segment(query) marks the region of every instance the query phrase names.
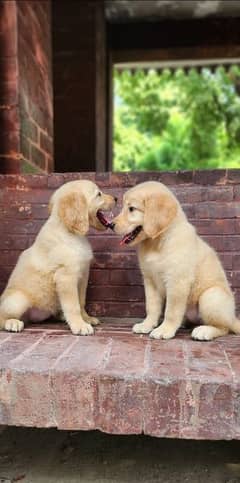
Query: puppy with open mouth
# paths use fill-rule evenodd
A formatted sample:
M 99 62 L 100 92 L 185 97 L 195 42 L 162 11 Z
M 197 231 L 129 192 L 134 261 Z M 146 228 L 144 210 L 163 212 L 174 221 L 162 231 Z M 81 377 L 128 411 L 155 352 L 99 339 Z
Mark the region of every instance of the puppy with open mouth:
M 188 308 L 197 308 L 204 325 L 195 328 L 192 333 L 193 338 L 199 340 L 210 340 L 231 332 L 240 334 L 240 321 L 236 318 L 234 297 L 217 254 L 205 241 L 198 236 L 193 226 L 188 221 L 178 201 L 172 192 L 161 183 L 149 181 L 138 185 L 125 193 L 122 211 L 113 221 L 113 228 L 116 233 L 123 236 L 121 241 L 122 245 L 138 246 L 138 254 L 140 267 L 143 275 L 146 301 L 146 319 L 141 323 L 135 324 L 132 330 L 136 333 L 150 333 L 151 337 L 158 339 L 169 339 L 175 336 L 176 332 L 181 325 Z M 159 327 L 159 320 L 165 305 L 164 320 Z
M 61 312 L 73 334 L 87 335 L 93 333 L 93 326 L 99 323 L 98 319 L 88 315 L 85 309 L 86 291 L 88 283 L 90 263 L 93 257 L 92 249 L 85 235 L 91 227 L 101 231 L 111 227 L 111 222 L 107 220 L 104 212 L 111 209 L 115 206 L 117 199 L 101 191 L 93 182 L 85 180 L 77 180 L 65 184 L 54 193 L 49 204 L 50 216 L 40 231 L 33 245 L 21 254 L 8 282 L 7 286 L 0 298 L 0 328 L 15 332 L 23 330 L 25 321 L 42 321 Z

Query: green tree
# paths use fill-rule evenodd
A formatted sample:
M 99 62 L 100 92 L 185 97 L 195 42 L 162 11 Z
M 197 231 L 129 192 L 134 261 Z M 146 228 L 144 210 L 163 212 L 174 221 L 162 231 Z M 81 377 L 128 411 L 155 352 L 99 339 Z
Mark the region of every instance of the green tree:
M 239 67 L 235 66 L 228 72 L 219 67 L 214 73 L 207 69 L 203 69 L 200 73 L 193 69 L 188 73 L 178 70 L 173 74 L 166 70 L 159 74 L 153 70 L 146 73 L 140 70 L 133 75 L 128 70 L 121 73 L 115 72 L 115 108 L 114 131 L 114 166 L 115 170 L 180 169 L 190 169 L 202 167 L 239 167 L 240 151 L 239 143 L 240 139 L 240 99 L 238 94 L 239 88 L 240 71 Z

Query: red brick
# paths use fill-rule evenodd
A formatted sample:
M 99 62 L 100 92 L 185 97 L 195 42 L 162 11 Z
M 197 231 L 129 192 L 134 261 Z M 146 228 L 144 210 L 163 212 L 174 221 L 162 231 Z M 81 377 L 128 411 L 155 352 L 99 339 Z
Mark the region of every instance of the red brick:
M 15 189 L 18 191 L 24 190 L 26 191 L 32 188 L 44 188 L 48 186 L 48 179 L 47 175 L 42 175 L 36 174 L 26 175 L 20 174 L 22 175 L 4 175 L 4 176 L 0 174 L 0 189 Z M 33 193 L 33 197 L 34 199 L 34 195 Z
M 162 378 L 159 380 L 153 381 L 149 380 L 145 389 L 143 403 L 143 430 L 144 434 L 159 437 L 171 437 L 178 438 L 180 435 L 181 407 L 182 404 L 181 399 L 181 381 L 176 382 L 170 377 Z
M 36 146 L 32 144 L 31 145 L 31 162 L 38 166 L 42 169 L 44 170 L 46 167 L 46 158 L 44 153 Z
M 42 150 L 49 154 L 53 154 L 53 142 L 52 138 L 51 138 L 43 132 L 41 130 L 40 135 L 40 146 Z
M 12 206 L 8 207 L 4 204 L 0 204 L 0 212 L 2 216 L 8 215 L 9 218 L 22 219 L 41 219 L 45 220 L 48 215 L 48 211 L 47 204 L 31 204 L 27 202 L 14 202 Z
M 233 270 L 237 270 L 240 269 L 240 255 L 238 254 L 234 254 L 233 257 L 232 266 Z
M 52 384 L 54 397 L 55 415 L 58 428 L 79 429 L 94 429 L 96 426 L 96 420 L 98 408 L 98 379 L 104 360 L 108 358 L 111 347 L 110 341 L 104 338 L 88 337 L 79 337 L 72 347 L 70 352 L 60 358 L 52 372 Z
M 16 81 L 5 81 L 2 77 L 0 80 L 0 104 L 3 105 L 15 106 L 17 103 L 17 90 Z M 2 69 L 1 64 L 1 59 L 0 62 L 0 69 Z
M 40 189 L 36 187 L 34 190 L 28 189 L 17 190 L 13 189 L 9 190 L 8 195 L 8 199 L 11 204 L 15 203 L 17 204 L 26 203 L 33 204 L 37 204 L 41 203 L 46 204 L 48 203 L 50 198 L 53 193 L 53 191 L 44 188 Z
M 238 169 L 230 169 L 228 170 L 227 171 L 227 177 L 228 183 L 237 184 L 239 184 L 240 182 L 240 170 Z
M 94 236 L 90 236 L 89 239 L 94 252 L 102 252 L 100 253 L 109 252 L 119 252 L 120 246 L 119 247 L 120 238 L 116 236 L 112 235 L 105 234 L 105 237 L 97 235 L 96 237 L 96 231 L 94 231 Z M 123 251 L 129 252 L 130 249 L 128 248 Z
M 186 354 L 185 358 L 187 366 L 187 372 L 190 377 L 198 382 L 200 378 L 205 378 L 208 382 L 219 383 L 228 383 L 232 381 L 232 374 L 225 356 L 224 352 L 217 342 L 209 342 L 207 345 L 192 341 L 189 341 L 184 345 Z
M 232 286 L 233 290 L 235 296 L 236 304 L 239 305 L 240 299 L 240 289 L 239 291 L 238 287 L 233 287 Z
M 233 187 L 234 193 L 234 200 L 239 201 L 240 201 L 240 184 L 236 185 Z
M 93 285 L 96 284 L 104 284 L 108 285 L 109 283 L 110 276 L 110 272 L 111 271 L 102 269 L 100 270 L 91 270 L 90 273 L 89 283 Z
M 197 227 L 197 232 L 201 235 L 215 235 L 228 234 L 226 235 L 238 233 L 238 228 L 236 225 L 236 221 L 238 220 L 230 219 L 215 219 L 217 220 L 211 219 L 207 220 L 203 219 L 198 220 L 196 219 L 191 219 L 193 220 L 189 220 Z M 240 219 L 239 221 L 239 234 L 240 232 Z
M 41 334 L 35 333 L 30 338 L 26 332 L 22 332 L 21 334 L 15 334 L 11 333 L 10 335 L 8 332 L 8 338 L 5 338 L 5 332 L 3 338 L 3 342 L 1 343 L 0 360 L 0 365 L 1 371 L 9 369 L 9 364 L 24 353 L 26 350 L 30 350 L 34 345 L 39 342 L 41 338 Z M 2 338 L 2 333 L 0 333 Z
M 0 255 L 0 260 L 2 267 L 12 267 L 15 265 L 18 258 L 21 253 L 20 251 L 14 250 L 13 249 L 7 250 L 2 250 L 1 248 Z
M 195 206 L 197 205 L 187 203 L 183 203 L 182 206 L 183 209 L 187 217 L 187 218 L 191 219 L 189 218 L 195 218 Z
M 19 133 L 17 130 L 11 131 L 6 130 L 6 131 L 2 130 L 0 133 L 0 155 L 8 155 L 12 156 L 17 154 L 19 151 L 20 142 Z
M 143 300 L 144 296 L 143 287 L 141 286 L 111 286 L 95 286 L 97 285 L 88 287 L 88 301 L 99 301 L 103 300 L 114 301 L 130 301 L 128 302 L 134 301 Z
M 18 28 L 18 54 L 19 76 L 19 90 L 20 108 L 24 122 L 21 128 L 23 133 L 31 140 L 37 142 L 36 124 L 45 130 L 52 134 L 53 128 L 52 97 L 51 61 L 50 16 L 49 2 L 45 1 L 39 9 L 39 2 L 17 2 Z M 38 152 L 34 149 L 32 161 L 41 168 L 45 170 L 45 161 Z M 31 121 L 26 115 L 27 112 L 32 117 Z M 32 124 L 33 119 L 36 123 Z
M 143 384 L 141 380 L 122 376 L 122 378 L 116 378 L 105 375 L 101 379 L 98 389 L 99 405 L 99 411 L 96 426 L 104 432 L 118 434 L 137 434 L 142 432 L 142 406 L 144 398 L 143 389 Z
M 127 317 L 139 317 L 143 318 L 145 315 L 145 305 L 143 301 L 133 302 L 129 303 L 128 301 L 121 302 L 109 301 L 97 301 L 99 302 L 93 301 L 87 301 L 87 305 L 89 313 L 98 317 L 100 316 L 109 317 L 118 317 L 123 315 Z
M 231 218 L 240 217 L 240 206 L 238 203 L 230 202 L 223 203 L 217 202 L 209 202 L 205 203 L 201 203 L 195 206 L 195 214 L 196 218 Z
M 1 249 L 5 250 L 9 249 L 14 250 L 23 250 L 27 248 L 28 246 L 28 236 L 20 235 L 14 236 L 16 235 L 10 236 L 12 235 L 3 236 L 1 233 L 0 238 L 0 245 Z
M 102 430 L 107 432 L 124 434 L 141 433 L 142 429 L 142 404 L 144 396 L 142 378 L 145 369 L 144 366 L 145 354 L 147 341 L 136 338 L 131 340 L 127 337 L 118 339 L 112 341 L 111 348 L 108 359 L 106 361 L 102 370 L 103 375 L 99 384 L 99 411 L 97 421 L 97 426 Z M 131 358 L 128 357 L 131 352 Z
M 106 432 L 124 434 L 142 433 L 159 437 L 175 437 L 199 439 L 240 439 L 239 384 L 239 336 L 228 336 L 207 344 L 190 341 L 190 332 L 181 331 L 177 338 L 170 341 L 157 341 L 131 334 L 129 321 L 111 320 L 110 325 L 113 336 L 109 337 L 108 322 L 96 329 L 96 335 L 92 337 L 75 337 L 60 324 L 43 324 L 30 326 L 25 332 L 18 334 L 0 333 L 0 360 L 1 378 L 0 391 L 1 398 L 0 424 L 46 427 L 55 426 L 61 429 L 100 429 Z
M 232 275 L 232 285 L 235 287 L 240 287 L 240 271 L 234 271 Z
M 73 335 L 64 335 L 61 337 L 54 335 L 46 335 L 34 346 L 30 347 L 28 351 L 16 359 L 9 363 L 9 368 L 8 377 L 11 377 L 10 388 L 14 398 L 12 401 L 11 416 L 11 423 L 24 426 L 42 426 L 46 427 L 55 425 L 55 421 L 53 409 L 52 390 L 49 380 L 51 368 L 54 366 L 60 356 L 66 352 L 75 340 Z M 31 341 L 32 335 L 29 338 Z
M 2 2 L 1 6 L 0 27 L 1 39 L 2 43 L 1 50 L 1 56 L 8 57 L 12 57 L 16 56 L 17 52 L 17 47 L 16 28 L 17 20 L 16 7 L 15 2 Z
M 227 270 L 231 270 L 233 267 L 233 258 L 234 254 L 230 253 L 218 253 L 220 259 L 223 264 L 224 268 Z
M 127 266 L 131 269 L 134 268 L 138 268 L 138 264 L 137 257 L 135 253 L 129 253 L 125 252 L 127 253 L 96 253 L 95 256 L 93 267 L 96 268 L 123 268 Z
M 25 111 L 21 113 L 21 130 L 22 134 L 35 143 L 38 143 L 38 130 L 36 124 L 31 121 L 28 116 L 28 113 Z
M 181 204 L 186 203 L 197 203 L 206 200 L 206 196 L 204 192 L 202 187 L 198 186 L 181 186 L 175 185 L 177 186 L 170 186 L 171 190 L 175 195 L 177 197 Z
M 110 270 L 109 273 L 109 278 L 110 284 L 114 284 L 121 285 L 119 284 L 128 285 L 140 285 L 143 283 L 143 279 L 140 270 L 128 270 L 124 269 L 126 270 Z
M 21 149 L 20 147 L 21 153 L 26 160 L 29 160 L 30 158 L 30 143 L 28 139 L 24 136 L 22 134 L 21 139 Z
M 235 233 L 238 234 L 240 233 L 240 219 L 236 219 L 235 222 Z
M 1 57 L 0 61 L 1 79 L 1 84 L 8 83 L 6 84 L 12 83 L 12 89 L 14 86 L 17 92 L 16 78 L 17 66 L 17 61 L 15 57 Z
M 207 185 L 222 184 L 226 184 L 227 172 L 227 171 L 222 169 L 218 169 L 216 170 L 206 170 L 200 171 L 202 170 L 196 170 L 194 173 L 193 179 L 194 183 L 198 184 Z
M 171 190 L 174 192 L 181 203 L 196 203 L 208 201 L 227 201 L 229 202 L 233 200 L 233 186 L 221 186 L 223 185 L 216 186 L 212 185 L 208 186 L 195 185 L 195 186 L 181 186 L 176 185 L 176 187 L 171 187 Z
M 5 107 L 0 107 L 0 123 L 2 131 L 7 131 L 5 132 L 12 131 L 17 131 L 19 126 L 18 111 L 18 109 L 14 106 L 9 106 Z
M 225 201 L 229 202 L 233 200 L 233 187 L 231 186 L 209 186 L 205 188 L 204 189 L 204 193 L 208 201 Z
M 233 400 L 232 387 L 226 383 L 219 384 L 211 382 L 213 383 L 208 383 L 200 385 L 199 400 L 199 409 L 198 413 L 199 423 L 198 437 L 202 439 L 216 439 L 216 435 L 218 439 L 232 439 L 235 431 L 234 428 L 234 413 Z
M 218 236 L 213 236 L 209 235 L 211 236 L 204 236 L 204 239 L 212 246 L 218 251 L 225 251 L 223 250 L 230 251 L 236 251 L 239 249 L 240 243 L 240 235 L 224 236 L 226 237 Z

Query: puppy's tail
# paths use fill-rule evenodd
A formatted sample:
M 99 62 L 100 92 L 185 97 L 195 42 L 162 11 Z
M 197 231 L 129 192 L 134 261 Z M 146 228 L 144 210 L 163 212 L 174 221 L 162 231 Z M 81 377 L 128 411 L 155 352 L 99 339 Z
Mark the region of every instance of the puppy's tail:
M 232 332 L 234 332 L 236 334 L 240 335 L 240 319 L 238 319 L 236 318 L 233 323 L 231 327 Z

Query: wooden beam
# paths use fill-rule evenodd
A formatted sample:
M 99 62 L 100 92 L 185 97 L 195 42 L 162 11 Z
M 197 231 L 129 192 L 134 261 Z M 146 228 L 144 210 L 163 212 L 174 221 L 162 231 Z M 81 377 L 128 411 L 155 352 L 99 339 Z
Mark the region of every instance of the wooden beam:
M 206 49 L 216 46 L 229 47 L 233 45 L 239 45 L 239 18 L 233 18 L 209 19 L 203 19 L 173 20 L 166 20 L 158 22 L 149 22 L 108 24 L 108 44 L 113 51 L 133 50 L 166 49 L 175 48 L 206 47 Z
M 146 49 L 131 49 L 113 50 L 112 54 L 113 64 L 129 63 L 133 63 L 136 62 L 143 63 L 175 61 L 194 60 L 206 60 L 226 59 L 240 60 L 240 40 L 239 45 L 215 46 L 183 47 L 172 47 L 161 49 L 154 48 L 150 50 Z
M 95 82 L 96 88 L 95 98 L 96 114 L 95 123 L 96 121 L 95 148 L 96 171 L 106 171 L 107 167 L 107 67 L 106 44 L 105 16 L 104 13 L 104 2 L 100 1 L 95 3 L 95 32 L 96 38 L 95 42 L 96 62 L 96 78 Z

